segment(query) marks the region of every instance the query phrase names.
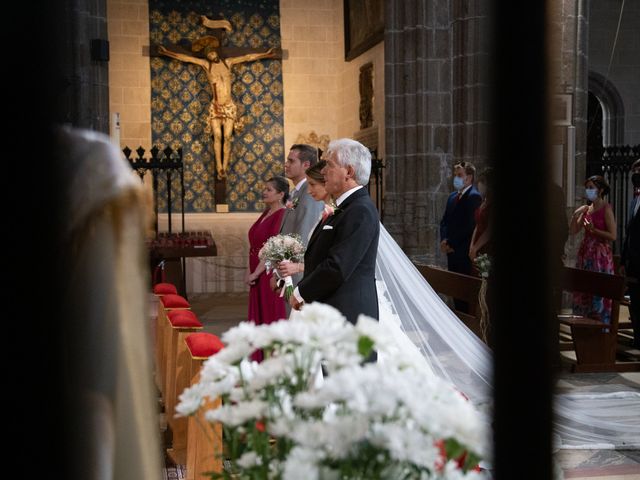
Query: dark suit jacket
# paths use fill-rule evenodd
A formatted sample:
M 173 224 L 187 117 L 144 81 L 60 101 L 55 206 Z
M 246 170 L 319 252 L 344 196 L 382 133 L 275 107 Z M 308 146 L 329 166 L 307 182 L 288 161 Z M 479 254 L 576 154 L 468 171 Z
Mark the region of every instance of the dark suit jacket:
M 626 273 L 628 276 L 640 279 L 640 210 L 636 215 L 629 219 L 626 228 L 622 257 L 621 258 L 621 262 L 625 267 Z M 640 197 L 636 197 L 636 201 L 640 201 Z M 634 203 L 633 201 L 630 208 L 633 208 Z M 634 210 L 630 210 L 631 214 Z
M 448 244 L 454 249 L 454 253 L 448 254 L 450 264 L 452 260 L 465 265 L 470 263 L 468 256 L 471 239 L 475 225 L 475 212 L 482 202 L 481 196 L 475 187 L 473 186 L 465 192 L 458 202 L 456 203 L 457 191 L 452 193 L 448 199 L 446 209 L 440 224 L 440 240 L 447 240 Z
M 318 224 L 311 237 L 305 255 L 305 266 L 304 277 L 298 285 L 299 293 L 307 304 L 317 301 L 331 305 L 340 311 L 350 323 L 355 323 L 359 314 L 364 314 L 378 320 L 378 302 L 375 281 L 375 269 L 380 226 L 377 211 L 365 188 L 361 188 L 349 196 L 326 222 Z

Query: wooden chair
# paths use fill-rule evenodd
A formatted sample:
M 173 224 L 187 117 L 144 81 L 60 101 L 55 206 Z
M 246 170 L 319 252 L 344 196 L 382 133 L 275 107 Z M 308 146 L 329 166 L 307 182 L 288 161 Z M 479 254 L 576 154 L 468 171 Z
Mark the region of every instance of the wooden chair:
M 221 473 L 223 468 L 222 459 L 223 451 L 222 428 L 221 424 L 212 424 L 204 418 L 204 411 L 216 408 L 222 403 L 219 398 L 215 400 L 209 400 L 195 415 L 188 417 L 187 429 L 186 480 L 200 480 L 204 472 L 212 472 Z M 188 335 L 185 339 L 188 356 L 184 357 L 187 364 L 184 368 L 188 368 L 191 386 L 199 381 L 200 374 L 204 361 L 212 355 L 218 352 L 223 346 L 222 342 L 214 335 L 204 332 Z
M 625 279 L 621 276 L 588 271 L 564 266 L 561 276 L 561 288 L 568 292 L 579 292 L 612 299 L 611 323 L 606 324 L 597 319 L 568 315 L 558 315 L 560 323 L 569 327 L 571 332 L 571 337 L 576 356 L 576 362 L 573 366 L 574 372 L 629 371 L 640 371 L 640 362 L 616 362 L 617 343 L 620 303 L 623 299 L 625 288 Z
M 430 285 L 437 293 L 451 297 L 454 299 L 467 302 L 469 306 L 469 314 L 455 310 L 454 311 L 461 321 L 480 338 L 482 338 L 480 322 L 480 309 L 478 299 L 478 295 L 483 281 L 479 277 L 471 276 L 449 271 L 435 266 L 416 264 L 417 268 Z

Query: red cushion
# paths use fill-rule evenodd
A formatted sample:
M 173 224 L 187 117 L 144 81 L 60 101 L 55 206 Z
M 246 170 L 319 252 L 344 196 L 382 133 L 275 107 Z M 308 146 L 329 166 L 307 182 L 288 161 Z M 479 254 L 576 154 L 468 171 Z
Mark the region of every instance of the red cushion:
M 162 303 L 165 308 L 190 308 L 190 305 L 187 300 L 183 297 L 179 295 L 172 294 L 168 294 L 160 297 Z
M 189 310 L 173 310 L 168 312 L 168 318 L 172 326 L 177 327 L 202 327 L 202 325 L 193 311 Z
M 178 293 L 176 288 L 173 284 L 167 283 L 159 283 L 153 286 L 153 293 L 159 295 L 165 295 L 170 294 L 177 295 Z
M 225 346 L 217 336 L 210 333 L 202 332 L 200 333 L 195 333 L 188 335 L 185 339 L 187 345 L 193 357 L 200 358 L 210 357 L 212 355 L 219 352 Z

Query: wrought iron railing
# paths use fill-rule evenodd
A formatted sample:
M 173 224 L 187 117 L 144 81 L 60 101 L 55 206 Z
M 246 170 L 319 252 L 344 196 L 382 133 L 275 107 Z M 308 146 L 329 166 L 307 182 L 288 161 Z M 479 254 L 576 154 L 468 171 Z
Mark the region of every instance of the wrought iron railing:
M 151 157 L 144 159 L 145 149 L 140 146 L 136 151 L 137 158 L 131 158 L 132 150 L 126 147 L 122 150 L 127 160 L 143 181 L 147 173 L 151 171 L 154 202 L 155 228 L 156 236 L 159 231 L 158 219 L 159 207 L 158 197 L 159 197 L 158 179 L 160 175 L 164 175 L 166 179 L 166 187 L 168 222 L 168 232 L 172 234 L 172 218 L 173 202 L 171 185 L 174 175 L 179 175 L 181 189 L 180 193 L 181 211 L 181 222 L 182 232 L 185 232 L 185 223 L 184 208 L 185 196 L 184 175 L 182 155 L 182 147 L 175 150 L 168 147 L 162 150 L 155 146 L 149 150 Z
M 635 160 L 640 159 L 640 145 L 630 146 L 620 146 L 602 147 L 601 155 L 596 156 L 597 160 L 587 161 L 587 177 L 594 175 L 601 175 L 608 181 L 610 188 L 609 201 L 612 206 L 615 215 L 617 226 L 617 239 L 614 245 L 614 252 L 620 253 L 629 214 L 629 205 L 633 195 L 633 189 L 630 180 L 631 167 Z
M 376 207 L 379 213 L 380 221 L 383 222 L 384 212 L 384 171 L 385 165 L 384 160 L 377 157 L 377 150 L 371 150 L 372 158 L 372 165 L 369 184 L 368 185 L 368 191 L 374 201 L 375 201 Z

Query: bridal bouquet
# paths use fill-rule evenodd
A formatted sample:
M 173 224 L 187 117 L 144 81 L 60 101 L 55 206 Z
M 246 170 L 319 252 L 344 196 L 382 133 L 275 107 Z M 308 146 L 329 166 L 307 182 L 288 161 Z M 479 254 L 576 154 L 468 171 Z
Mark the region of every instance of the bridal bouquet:
M 486 431 L 478 413 L 464 395 L 443 379 L 418 371 L 377 322 L 362 316 L 354 327 L 338 311 L 327 305 L 312 303 L 292 315 L 290 321 L 261 325 L 245 322 L 223 334 L 222 339 L 227 346 L 204 363 L 200 381 L 182 394 L 177 410 L 181 415 L 193 415 L 207 399 L 221 397 L 223 405 L 204 414 L 208 421 L 223 424 L 224 472 L 209 474 L 216 479 L 346 480 L 379 479 L 454 479 L 477 480 L 487 478 L 477 465 L 485 453 Z M 270 353 L 262 363 L 250 362 L 250 356 L 258 348 Z M 364 363 L 374 349 L 384 361 Z M 321 363 L 329 374 L 322 377 Z
M 278 263 L 287 261 L 294 262 L 299 262 L 303 261 L 305 249 L 300 239 L 300 236 L 296 234 L 281 234 L 271 237 L 267 240 L 259 252 L 258 255 L 260 259 L 265 261 L 265 265 L 268 272 L 276 269 Z M 293 284 L 291 276 L 284 277 L 285 284 L 282 293 L 287 301 L 288 301 L 294 290 Z

